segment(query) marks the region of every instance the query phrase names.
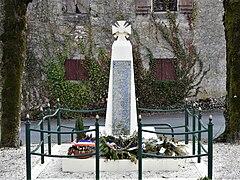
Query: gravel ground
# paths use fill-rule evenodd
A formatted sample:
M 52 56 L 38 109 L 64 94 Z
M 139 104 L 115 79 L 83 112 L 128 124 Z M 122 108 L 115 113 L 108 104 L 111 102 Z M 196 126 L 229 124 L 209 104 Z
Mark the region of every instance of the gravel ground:
M 220 143 L 216 143 L 214 146 L 214 157 L 213 161 L 214 165 L 214 170 L 213 174 L 215 180 L 221 180 L 240 179 L 240 145 L 224 144 Z M 17 180 L 26 179 L 25 150 L 24 146 L 19 149 L 14 149 L 0 148 L 0 179 Z M 180 166 L 179 171 L 175 172 L 161 172 L 143 172 L 143 179 L 183 179 L 197 179 L 200 177 L 200 173 L 196 168 L 195 164 L 195 160 L 186 159 Z M 95 177 L 94 172 L 90 173 L 70 173 L 62 172 L 61 167 L 61 159 L 54 158 L 50 162 L 38 177 L 40 179 L 94 179 Z M 137 172 L 125 172 L 117 173 L 101 172 L 100 175 L 102 179 L 137 179 Z M 38 163 L 40 158 L 36 156 L 32 156 L 32 168 Z M 202 164 L 207 165 L 207 159 L 205 156 L 202 161 Z M 65 153 L 62 149 L 59 153 Z

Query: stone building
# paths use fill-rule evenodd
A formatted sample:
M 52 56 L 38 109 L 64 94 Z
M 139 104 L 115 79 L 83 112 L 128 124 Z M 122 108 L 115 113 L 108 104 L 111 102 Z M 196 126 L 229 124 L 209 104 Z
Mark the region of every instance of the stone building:
M 203 69 L 210 69 L 201 82 L 201 92 L 196 96 L 200 99 L 213 98 L 219 98 L 225 95 L 226 91 L 225 84 L 226 79 L 225 44 L 224 28 L 222 20 L 223 16 L 223 0 L 188 0 L 169 0 L 170 4 L 167 8 L 164 0 L 65 0 L 34 0 L 29 6 L 28 17 L 29 21 L 28 28 L 28 61 L 26 61 L 24 78 L 23 109 L 29 109 L 34 108 L 40 104 L 47 101 L 45 92 L 41 82 L 45 77 L 43 67 L 46 52 L 44 49 L 45 44 L 53 46 L 50 42 L 53 37 L 57 39 L 58 46 L 64 46 L 68 37 L 85 42 L 86 46 L 93 46 L 93 51 L 97 53 L 98 48 L 104 48 L 109 54 L 113 40 L 111 32 L 111 26 L 118 20 L 127 20 L 132 26 L 133 34 L 130 38 L 133 46 L 140 45 L 140 53 L 143 60 L 144 68 L 149 69 L 149 60 L 147 57 L 146 47 L 151 50 L 154 58 L 161 64 L 171 70 L 169 63 L 172 59 L 176 58 L 169 45 L 163 38 L 161 34 L 157 29 L 156 23 L 163 22 L 167 24 L 166 9 L 175 14 L 176 20 L 183 35 L 187 38 L 192 38 L 203 63 Z M 79 59 L 83 58 L 78 48 L 70 43 L 68 46 L 68 59 Z M 194 21 L 194 26 L 192 31 L 189 30 L 189 22 L 187 17 L 190 12 L 197 16 Z M 175 76 L 166 72 L 168 74 L 158 74 L 159 80 L 170 79 Z M 166 71 L 166 70 L 160 68 L 159 72 Z

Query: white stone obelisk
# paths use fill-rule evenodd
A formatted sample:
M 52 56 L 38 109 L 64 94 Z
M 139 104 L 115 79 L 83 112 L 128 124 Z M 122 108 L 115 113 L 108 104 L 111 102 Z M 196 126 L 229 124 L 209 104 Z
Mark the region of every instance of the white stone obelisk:
M 131 33 L 131 26 L 124 21 L 117 21 L 117 23 L 112 26 L 112 32 L 116 39 L 113 44 L 112 47 L 111 62 L 109 83 L 108 96 L 106 118 L 105 127 L 105 131 L 107 135 L 131 135 L 137 128 L 137 121 L 136 100 L 135 93 L 134 72 L 133 63 L 132 46 L 129 40 L 127 39 Z

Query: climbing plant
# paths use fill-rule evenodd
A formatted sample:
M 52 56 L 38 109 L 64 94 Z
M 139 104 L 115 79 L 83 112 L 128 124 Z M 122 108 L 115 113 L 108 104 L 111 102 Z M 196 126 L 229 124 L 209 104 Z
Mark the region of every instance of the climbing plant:
M 89 75 L 89 81 L 69 81 L 65 79 L 64 61 L 68 58 L 62 54 L 59 54 L 59 56 L 54 58 L 52 57 L 47 64 L 47 77 L 46 84 L 50 93 L 51 99 L 54 100 L 60 98 L 63 105 L 70 108 L 97 108 L 104 107 L 107 93 L 108 81 L 109 66 L 105 64 L 109 64 L 109 60 L 105 54 L 104 50 L 99 49 L 99 57 L 97 62 L 93 57 L 89 57 L 85 56 L 85 61 L 83 61 L 83 66 L 86 67 L 87 71 Z
M 168 81 L 170 80 L 160 81 L 156 81 L 156 61 L 151 49 L 141 42 L 137 30 L 133 30 L 132 36 L 133 44 L 134 68 L 135 74 L 136 92 L 140 106 L 157 107 L 165 108 L 182 101 L 185 97 L 196 96 L 200 91 L 201 87 L 200 85 L 202 81 L 209 69 L 204 69 L 203 64 L 193 40 L 194 34 L 194 25 L 197 14 L 196 3 L 193 13 L 186 15 L 189 27 L 187 36 L 182 34 L 182 31 L 177 21 L 175 12 L 170 12 L 167 8 L 166 15 L 167 22 L 161 22 L 153 12 L 149 18 L 155 26 L 156 30 L 168 44 L 166 50 L 170 50 L 174 54 L 175 60 L 173 61 L 176 74 L 176 80 Z M 88 20 L 87 41 L 77 41 L 73 38 L 67 37 L 62 45 L 57 42 L 53 30 L 52 37 L 53 50 L 49 51 L 48 56 L 49 60 L 46 67 L 47 71 L 47 85 L 51 99 L 55 99 L 60 98 L 63 104 L 68 107 L 75 108 L 91 108 L 104 107 L 106 104 L 110 63 L 110 59 L 104 48 L 99 48 L 97 54 L 94 49 L 92 24 Z M 66 81 L 64 77 L 64 61 L 68 58 L 70 49 L 69 44 L 75 44 L 79 49 L 80 54 L 85 59 L 81 64 L 86 68 L 89 75 L 89 81 L 77 81 L 79 82 Z M 140 53 L 144 47 L 149 63 L 149 70 L 143 66 L 143 59 Z M 104 27 L 99 27 L 104 33 L 109 31 L 104 23 Z M 124 15 L 121 15 L 121 19 L 125 19 Z
M 105 52 L 103 48 L 99 48 L 98 53 L 97 59 L 93 57 L 92 52 L 92 47 L 91 42 L 86 46 L 83 41 L 78 42 L 74 42 L 74 40 L 68 37 L 65 41 L 66 41 L 62 47 L 56 47 L 55 42 L 55 36 L 51 42 L 52 48 L 48 46 L 45 48 L 47 48 L 49 60 L 47 62 L 46 67 L 46 71 L 47 77 L 46 84 L 48 88 L 49 94 L 49 98 L 53 101 L 60 98 L 62 104 L 67 107 L 72 108 L 97 108 L 104 107 L 107 95 L 108 80 L 109 68 L 110 61 Z M 69 81 L 65 79 L 65 72 L 64 63 L 69 57 L 69 50 L 68 43 L 75 43 L 79 49 L 79 51 L 84 58 L 84 59 L 81 63 L 86 69 L 88 73 L 89 77 L 89 81 Z M 88 40 L 92 41 L 91 37 L 91 33 L 89 33 Z M 53 53 L 50 53 L 49 49 L 53 49 Z
M 166 12 L 166 16 L 167 22 L 160 21 L 156 14 L 152 13 L 150 19 L 155 26 L 157 32 L 159 32 L 168 45 L 165 49 L 172 52 L 175 58 L 174 58 L 173 62 L 176 75 L 176 80 L 168 80 L 156 81 L 156 61 L 153 55 L 152 50 L 141 43 L 136 31 L 135 32 L 135 39 L 137 42 L 134 51 L 135 70 L 136 86 L 137 95 L 140 100 L 139 104 L 144 106 L 161 107 L 172 107 L 172 105 L 182 101 L 186 97 L 196 96 L 200 92 L 201 88 L 200 84 L 210 68 L 204 69 L 203 62 L 200 57 L 193 39 L 194 35 L 194 31 L 195 19 L 197 15 L 196 2 L 192 13 L 186 15 L 188 24 L 188 31 L 187 35 L 183 35 L 182 30 L 177 22 L 176 13 L 171 11 L 167 8 Z M 148 55 L 149 63 L 149 69 L 147 70 L 144 69 L 142 64 L 143 60 L 139 52 L 140 50 L 140 46 L 144 47 Z

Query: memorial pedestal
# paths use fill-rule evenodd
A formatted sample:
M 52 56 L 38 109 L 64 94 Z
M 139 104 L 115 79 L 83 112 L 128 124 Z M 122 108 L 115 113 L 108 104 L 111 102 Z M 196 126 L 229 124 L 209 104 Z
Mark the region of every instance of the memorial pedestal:
M 147 158 L 143 158 L 142 162 L 143 164 L 143 171 L 177 171 L 179 168 L 179 164 L 181 163 L 181 159 L 165 159 Z M 62 170 L 65 172 L 95 172 L 95 158 L 83 159 L 72 159 L 67 158 L 69 159 L 62 159 Z M 139 163 L 135 164 L 129 160 L 125 159 L 121 160 L 112 160 L 100 159 L 100 171 L 109 172 L 128 172 L 137 171 L 138 169 L 138 164 Z

